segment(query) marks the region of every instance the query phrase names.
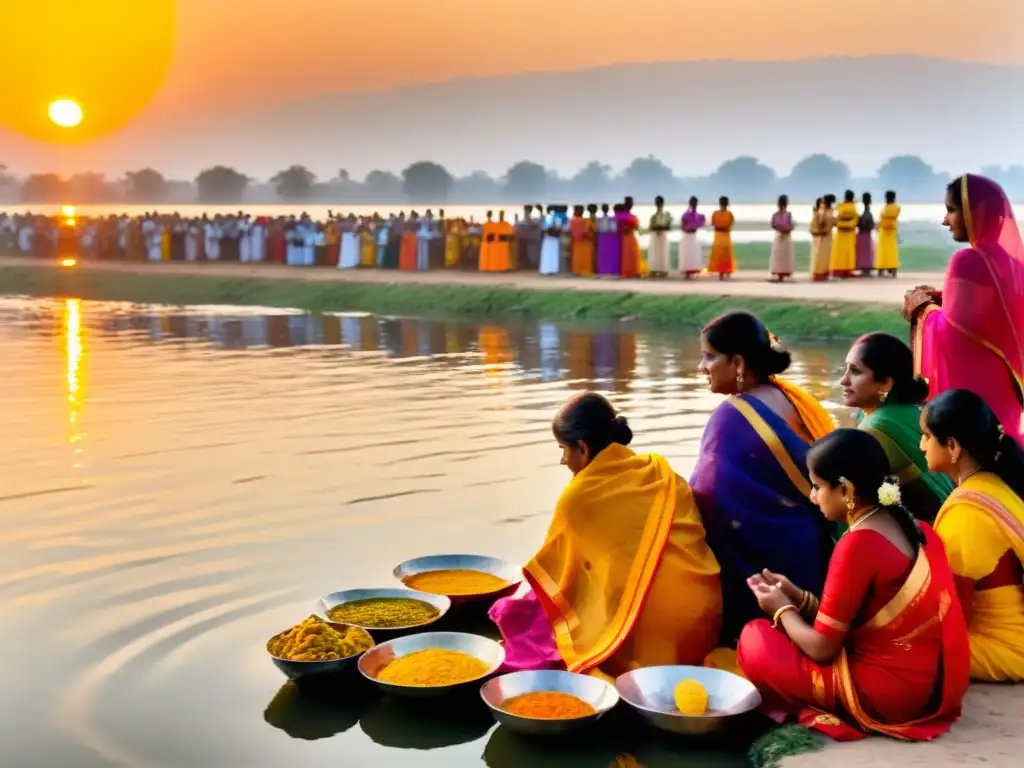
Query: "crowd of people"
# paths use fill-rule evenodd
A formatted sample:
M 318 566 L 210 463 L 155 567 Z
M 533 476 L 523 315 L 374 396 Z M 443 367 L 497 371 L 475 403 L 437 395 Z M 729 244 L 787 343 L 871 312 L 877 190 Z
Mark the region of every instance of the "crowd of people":
M 840 429 L 814 396 L 784 379 L 791 355 L 756 316 L 742 310 L 725 314 L 703 328 L 699 366 L 712 392 L 726 396 L 705 427 L 696 466 L 687 482 L 661 456 L 634 454 L 628 420 L 598 393 L 578 393 L 553 417 L 552 432 L 572 477 L 556 507 L 545 543 L 525 568 L 530 588 L 495 603 L 490 614 L 502 631 L 509 663 L 519 669 L 559 667 L 609 678 L 638 667 L 679 664 L 712 666 L 746 676 L 761 691 L 764 711 L 781 722 L 789 717 L 843 741 L 877 733 L 904 740 L 929 740 L 947 731 L 960 715 L 969 681 L 1024 681 L 1024 246 L 1008 200 L 994 181 L 968 174 L 948 186 L 945 224 L 963 248 L 953 255 L 943 291 L 926 285 L 907 293 L 903 309 L 910 343 L 884 332 L 865 335 L 850 347 L 841 381 L 844 405 L 857 411 L 857 428 Z
M 709 217 L 700 212 L 698 198 L 691 198 L 677 225 L 659 196 L 647 228 L 650 238 L 646 251 L 637 236 L 642 228 L 629 196 L 621 204 L 575 206 L 570 217 L 567 205 L 527 206 L 509 222 L 504 211 L 488 212 L 484 222 L 416 212 L 366 216 L 331 214 L 322 222 L 307 216 L 252 217 L 244 212 L 195 218 L 149 213 L 139 217 L 77 218 L 71 210 L 61 217 L 0 214 L 0 253 L 43 256 L 70 255 L 92 259 L 271 262 L 297 266 L 334 266 L 340 269 L 373 268 L 406 270 L 461 269 L 487 272 L 534 271 L 544 275 L 560 274 L 665 278 L 671 273 L 669 232 L 680 230 L 677 273 L 690 280 L 706 272 L 726 279 L 737 270 L 732 231 L 736 221 L 725 196 Z M 899 267 L 898 238 L 899 207 L 892 191 L 876 225 L 869 195 L 864 195 L 863 211 L 858 210 L 849 191 L 835 212 L 833 194 L 817 201 L 811 227 L 813 280 L 844 279 L 855 274 L 896 274 Z M 775 233 L 769 267 L 774 280 L 785 280 L 795 273 L 794 224 L 787 197 L 781 196 L 770 224 Z M 697 234 L 710 226 L 714 238 L 706 254 Z M 879 240 L 875 254 L 874 232 Z

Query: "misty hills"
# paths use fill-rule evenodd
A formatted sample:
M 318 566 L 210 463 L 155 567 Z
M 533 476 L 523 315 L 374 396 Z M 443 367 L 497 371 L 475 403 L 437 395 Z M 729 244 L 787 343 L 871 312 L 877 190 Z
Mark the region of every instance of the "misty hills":
M 945 172 L 1024 162 L 1024 69 L 914 57 L 869 57 L 770 62 L 714 61 L 621 65 L 568 73 L 538 73 L 455 81 L 383 91 L 326 96 L 204 124 L 176 123 L 163 137 L 133 137 L 125 168 L 149 161 L 174 175 L 189 176 L 204 166 L 223 163 L 264 178 L 293 163 L 303 163 L 325 178 L 345 167 L 359 177 L 374 168 L 398 171 L 416 160 L 431 159 L 462 175 L 479 168 L 499 177 L 516 160 L 529 159 L 568 175 L 595 159 L 621 169 L 637 156 L 655 155 L 681 176 L 706 174 L 736 155 L 754 155 L 784 175 L 799 158 L 820 151 L 846 161 L 857 174 L 870 174 L 891 155 L 915 153 Z

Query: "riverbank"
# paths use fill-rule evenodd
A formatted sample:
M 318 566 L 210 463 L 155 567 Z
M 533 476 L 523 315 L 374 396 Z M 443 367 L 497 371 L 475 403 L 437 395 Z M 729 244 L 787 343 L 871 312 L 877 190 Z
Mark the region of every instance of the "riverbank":
M 303 309 L 314 312 L 343 311 L 467 319 L 521 317 L 549 320 L 626 320 L 658 326 L 699 327 L 724 311 L 740 307 L 755 312 L 780 336 L 813 339 L 848 338 L 875 330 L 906 334 L 898 308 L 906 289 L 923 282 L 941 282 L 940 274 L 912 273 L 895 280 L 868 278 L 836 283 L 793 282 L 780 285 L 768 282 L 762 273 L 740 273 L 725 283 L 709 277 L 696 281 L 542 277 L 533 273 L 487 274 L 443 271 L 398 273 L 373 270 L 340 271 L 332 268 L 295 268 L 267 264 L 82 262 L 68 269 L 52 262 L 0 257 L 0 293 L 181 305 L 196 304 L 229 304 Z

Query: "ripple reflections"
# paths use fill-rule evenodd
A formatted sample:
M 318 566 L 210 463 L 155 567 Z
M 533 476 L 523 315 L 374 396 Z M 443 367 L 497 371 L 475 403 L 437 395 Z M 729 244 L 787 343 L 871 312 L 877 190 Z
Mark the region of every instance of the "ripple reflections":
M 577 749 L 542 750 L 496 729 L 479 701 L 424 709 L 378 697 L 358 687 L 326 691 L 285 684 L 265 656 L 264 639 L 307 616 L 317 595 L 354 586 L 391 586 L 394 564 L 430 552 L 473 551 L 522 562 L 542 538 L 553 501 L 567 480 L 549 431 L 551 414 L 574 390 L 603 390 L 630 417 L 640 450 L 662 451 L 682 474 L 690 470 L 708 413 L 718 403 L 694 373 L 699 354 L 696 333 L 639 331 L 628 324 L 458 323 L 352 314 L 311 315 L 258 308 L 168 308 L 79 301 L 0 299 L 0 352 L 5 360 L 0 451 L 0 547 L 0 651 L 48 659 L 23 680 L 16 675 L 0 696 L 11 716 L 5 747 L 15 764 L 280 765 L 311 759 L 417 766 L 605 765 L 626 752 L 647 766 L 712 764 L 694 753 L 684 760 L 649 734 L 631 737 L 629 729 Z M 845 348 L 798 349 L 792 376 L 825 400 L 831 398 Z M 27 638 L 23 627 L 48 627 Z

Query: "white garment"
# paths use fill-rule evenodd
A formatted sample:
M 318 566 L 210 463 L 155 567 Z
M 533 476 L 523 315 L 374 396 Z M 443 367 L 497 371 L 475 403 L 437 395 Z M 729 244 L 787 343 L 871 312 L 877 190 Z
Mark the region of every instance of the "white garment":
M 23 226 L 19 231 L 18 236 L 19 248 L 22 254 L 30 254 L 33 248 L 34 230 L 31 226 Z
M 239 260 L 242 262 L 248 262 L 253 261 L 250 235 L 251 229 L 251 225 L 248 221 L 242 220 L 237 224 L 237 235 L 239 243 Z
M 359 236 L 354 232 L 346 231 L 342 233 L 341 240 L 340 253 L 338 265 L 338 269 L 348 269 L 357 268 L 360 262 L 359 243 Z
M 200 230 L 197 226 L 193 225 L 188 227 L 185 238 L 185 257 L 187 261 L 196 261 L 198 256 L 199 234 Z
M 696 233 L 690 232 L 683 232 L 680 243 L 679 250 L 679 269 L 681 273 L 694 272 L 700 272 L 704 266 L 703 250 Z
M 250 246 L 249 245 L 250 260 L 256 262 L 262 262 L 266 260 L 266 244 L 265 229 L 263 225 L 254 223 L 249 234 Z
M 317 234 L 313 228 L 306 226 L 303 231 L 302 252 L 302 262 L 303 266 L 314 266 L 315 262 L 315 250 Z
M 560 237 L 545 234 L 542 241 L 539 268 L 540 275 L 551 275 L 559 273 L 561 264 L 561 244 Z M 557 227 L 557 221 L 553 214 L 549 214 L 543 218 L 543 227 L 545 231 Z
M 650 232 L 648 251 L 648 268 L 650 272 L 666 273 L 669 271 L 670 255 L 670 250 L 668 237 L 668 233 L 663 231 Z
M 221 231 L 220 226 L 214 223 L 209 223 L 206 225 L 205 240 L 205 250 L 206 258 L 210 260 L 218 260 L 220 256 L 220 245 Z

